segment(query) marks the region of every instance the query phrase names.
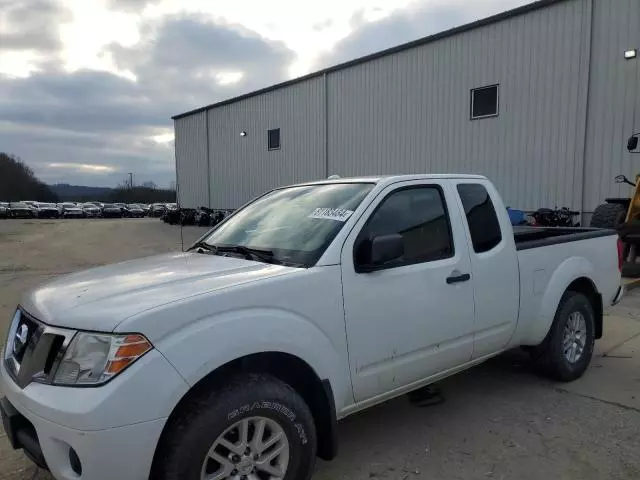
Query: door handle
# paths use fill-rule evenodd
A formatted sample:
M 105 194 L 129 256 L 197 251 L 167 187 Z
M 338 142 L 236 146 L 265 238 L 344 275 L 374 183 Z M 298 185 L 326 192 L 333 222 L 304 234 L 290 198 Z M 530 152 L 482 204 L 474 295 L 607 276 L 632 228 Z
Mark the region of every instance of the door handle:
M 451 284 L 463 282 L 468 281 L 470 280 L 471 276 L 469 273 L 464 273 L 466 274 L 453 275 L 446 278 L 446 282 L 447 284 Z

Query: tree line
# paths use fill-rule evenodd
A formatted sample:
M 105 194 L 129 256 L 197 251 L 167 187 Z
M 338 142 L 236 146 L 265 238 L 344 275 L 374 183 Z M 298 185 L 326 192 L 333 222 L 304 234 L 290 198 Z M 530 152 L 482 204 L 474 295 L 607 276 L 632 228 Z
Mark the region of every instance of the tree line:
M 175 189 L 160 189 L 152 182 L 147 182 L 139 186 L 131 185 L 125 183 L 121 184 L 106 195 L 107 201 L 110 202 L 133 203 L 172 203 L 176 202 L 176 194 Z
M 0 152 L 0 201 L 10 202 L 24 200 L 32 200 L 44 202 L 58 202 L 58 196 L 52 191 L 48 185 L 38 179 L 30 168 L 16 156 Z
M 176 195 L 175 188 L 163 189 L 158 187 L 152 182 L 146 182 L 137 186 L 124 182 L 113 188 L 90 187 L 61 184 L 50 186 L 39 180 L 28 166 L 16 156 L 0 152 L 0 201 L 12 202 L 23 200 L 31 200 L 45 202 L 72 201 L 76 202 L 99 201 L 106 203 L 167 203 L 176 201 Z

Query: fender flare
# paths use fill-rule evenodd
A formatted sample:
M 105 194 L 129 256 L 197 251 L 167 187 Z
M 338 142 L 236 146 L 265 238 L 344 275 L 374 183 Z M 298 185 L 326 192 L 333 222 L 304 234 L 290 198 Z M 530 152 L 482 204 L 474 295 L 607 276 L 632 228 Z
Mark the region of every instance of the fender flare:
M 180 330 L 175 330 L 157 341 L 156 347 L 174 367 L 191 388 L 205 377 L 220 367 L 238 359 L 258 353 L 273 352 L 285 353 L 298 358 L 310 366 L 319 379 L 328 381 L 333 392 L 333 399 L 338 412 L 343 407 L 350 391 L 350 381 L 347 364 L 346 351 L 340 352 L 325 333 L 310 320 L 288 311 L 268 308 L 251 308 L 234 310 L 201 319 Z
M 543 341 L 552 325 L 559 304 L 562 297 L 572 283 L 579 278 L 586 278 L 593 284 L 596 291 L 600 291 L 593 280 L 594 267 L 588 260 L 583 257 L 570 257 L 560 264 L 553 273 L 546 286 L 545 291 L 540 302 L 540 309 L 534 320 L 527 331 L 523 336 L 521 343 L 527 345 L 538 345 Z

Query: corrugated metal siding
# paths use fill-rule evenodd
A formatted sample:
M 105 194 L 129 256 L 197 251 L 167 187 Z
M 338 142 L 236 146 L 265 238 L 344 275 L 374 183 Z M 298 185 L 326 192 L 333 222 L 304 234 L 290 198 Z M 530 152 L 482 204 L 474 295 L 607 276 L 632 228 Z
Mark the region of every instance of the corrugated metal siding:
M 588 58 L 590 11 L 590 0 L 569 1 L 396 54 L 332 73 L 328 75 L 329 172 L 344 175 L 422 172 L 456 172 L 485 174 L 494 181 L 510 206 L 528 209 L 557 205 L 579 208 L 581 202 L 579 181 L 581 177 L 584 119 L 583 108 L 586 87 L 581 70 Z M 496 83 L 500 84 L 500 112 L 499 117 L 470 121 L 470 89 Z
M 630 195 L 630 187 L 614 185 L 613 177 L 622 173 L 633 179 L 634 175 L 640 172 L 640 155 L 629 154 L 626 149 L 627 138 L 633 133 L 640 131 L 640 59 L 624 60 L 624 51 L 640 47 L 640 0 L 594 0 L 594 17 L 589 92 L 589 109 L 587 137 L 584 210 L 591 211 L 607 197 L 626 197 Z
M 211 207 L 216 208 L 236 208 L 256 196 L 275 187 L 324 177 L 326 172 L 324 144 L 325 135 L 324 108 L 324 78 L 315 78 L 289 87 L 209 110 L 209 139 L 211 163 Z M 267 129 L 281 128 L 281 149 L 272 151 L 267 150 Z M 247 137 L 240 137 L 241 131 L 247 131 Z
M 208 183 L 204 111 L 176 121 L 176 154 L 180 194 L 185 206 L 208 204 L 215 208 L 234 208 L 266 190 L 281 185 L 324 177 L 328 174 L 353 175 L 422 172 L 484 173 L 495 182 L 509 205 L 530 210 L 542 207 L 565 206 L 590 212 L 607 196 L 627 196 L 628 188 L 614 185 L 612 177 L 620 172 L 632 177 L 640 168 L 640 157 L 626 152 L 626 137 L 640 129 L 640 59 L 624 61 L 623 50 L 640 47 L 640 0 L 569 0 L 403 51 L 338 70 L 278 89 L 208 110 L 211 179 Z M 500 116 L 471 122 L 469 116 L 471 88 L 500 83 Z M 281 128 L 282 150 L 267 152 L 266 131 L 271 128 Z M 238 135 L 244 129 L 249 134 L 244 139 Z
M 206 121 L 205 111 L 190 116 L 175 120 L 174 126 L 175 130 L 175 145 L 176 167 L 178 194 L 178 202 L 182 208 L 196 208 L 208 204 L 208 179 Z

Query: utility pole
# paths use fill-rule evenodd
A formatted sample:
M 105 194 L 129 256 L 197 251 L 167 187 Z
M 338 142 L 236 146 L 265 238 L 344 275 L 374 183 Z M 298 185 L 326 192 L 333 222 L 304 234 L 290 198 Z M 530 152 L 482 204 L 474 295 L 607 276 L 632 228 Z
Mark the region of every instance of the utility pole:
M 134 173 L 130 172 L 128 174 L 130 178 L 130 181 L 129 185 L 131 189 L 132 189 L 134 185 L 133 184 L 133 174 Z

